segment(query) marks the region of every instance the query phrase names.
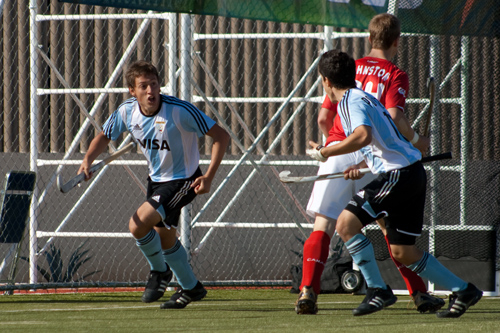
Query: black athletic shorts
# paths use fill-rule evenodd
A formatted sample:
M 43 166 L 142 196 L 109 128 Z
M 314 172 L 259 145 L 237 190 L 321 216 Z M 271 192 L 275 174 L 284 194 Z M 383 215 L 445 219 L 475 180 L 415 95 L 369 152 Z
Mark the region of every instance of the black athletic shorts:
M 182 206 L 183 207 L 190 203 L 196 196 L 194 189 L 190 187 L 194 180 L 202 175 L 202 171 L 198 168 L 194 174 L 190 178 L 186 179 L 175 180 L 164 182 L 153 182 L 148 176 L 147 200 L 158 212 L 162 218 L 162 222 L 158 223 L 156 227 L 177 227 L 178 224 Z
M 403 245 L 414 245 L 417 236 L 420 236 L 423 224 L 427 177 L 423 166 L 420 161 L 410 165 L 411 166 L 381 174 L 373 181 L 360 190 L 351 200 L 346 207 L 346 209 L 356 215 L 364 226 L 369 224 L 380 218 L 384 218 L 386 226 L 389 243 Z

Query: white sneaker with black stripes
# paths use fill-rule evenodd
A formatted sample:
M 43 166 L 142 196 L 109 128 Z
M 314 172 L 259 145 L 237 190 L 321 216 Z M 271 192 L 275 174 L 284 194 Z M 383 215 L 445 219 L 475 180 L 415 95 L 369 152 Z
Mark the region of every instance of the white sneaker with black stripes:
M 164 303 L 159 307 L 162 309 L 179 309 L 184 308 L 190 303 L 194 301 L 198 301 L 202 299 L 207 295 L 207 291 L 199 281 L 193 289 L 187 290 L 180 288 L 171 296 L 170 300 Z
M 392 305 L 397 302 L 397 297 L 393 293 L 391 288 L 387 285 L 387 289 L 375 288 L 367 288 L 366 296 L 361 304 L 357 308 L 353 310 L 353 316 L 360 316 L 370 314 L 381 310 L 385 307 Z

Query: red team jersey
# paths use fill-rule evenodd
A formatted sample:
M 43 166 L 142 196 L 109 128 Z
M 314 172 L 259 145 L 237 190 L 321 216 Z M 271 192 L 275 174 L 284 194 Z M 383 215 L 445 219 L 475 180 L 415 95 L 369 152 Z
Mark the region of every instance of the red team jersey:
M 356 60 L 356 85 L 379 100 L 387 109 L 396 107 L 402 111 L 404 111 L 405 102 L 409 85 L 409 80 L 407 74 L 391 62 L 383 59 L 370 57 L 365 57 L 360 59 Z M 331 110 L 335 113 L 334 122 L 332 127 L 329 132 L 329 134 L 325 146 L 334 141 L 343 141 L 346 137 L 340 119 L 337 115 L 337 103 L 332 103 L 327 95 L 321 107 Z

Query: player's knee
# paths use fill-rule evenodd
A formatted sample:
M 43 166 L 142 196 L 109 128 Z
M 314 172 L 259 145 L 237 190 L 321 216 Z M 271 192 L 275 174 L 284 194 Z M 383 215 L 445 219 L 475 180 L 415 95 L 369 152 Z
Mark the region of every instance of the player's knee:
M 391 245 L 391 251 L 394 258 L 395 259 L 400 262 L 403 263 L 405 256 L 404 251 L 402 251 L 401 247 L 397 246 Z
M 136 238 L 141 238 L 143 235 L 144 224 L 140 219 L 136 212 L 134 213 L 130 219 L 129 222 L 129 230 L 132 235 Z
M 347 241 L 355 235 L 361 232 L 363 225 L 359 221 L 355 215 L 348 211 L 344 210 L 339 217 L 337 221 L 336 231 L 345 243 Z
M 313 231 L 322 231 L 326 233 L 331 238 L 333 235 L 335 231 L 336 225 L 336 219 L 333 219 L 320 214 L 316 214 Z
M 336 230 L 339 236 L 343 239 L 347 232 L 347 229 L 345 224 L 340 219 L 337 221 Z
M 174 228 L 166 229 L 168 228 L 155 228 L 155 229 L 158 233 L 160 236 L 162 247 L 162 249 L 168 249 L 173 248 L 177 240 L 176 229 Z
M 406 266 L 410 265 L 419 260 L 422 255 L 422 251 L 418 249 L 415 245 L 391 245 L 391 251 L 394 258 L 399 262 Z
M 353 230 L 351 225 L 345 221 L 341 223 L 340 222 L 340 218 L 337 223 L 337 225 L 336 229 L 338 234 L 344 242 L 346 242 L 354 236 L 357 232 Z

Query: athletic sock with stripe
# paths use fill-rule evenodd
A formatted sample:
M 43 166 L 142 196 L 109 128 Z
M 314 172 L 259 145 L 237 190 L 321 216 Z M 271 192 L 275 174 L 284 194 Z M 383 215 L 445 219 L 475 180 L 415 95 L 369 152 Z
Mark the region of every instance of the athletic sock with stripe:
M 312 287 L 315 293 L 319 294 L 321 290 L 320 286 L 321 280 L 321 276 L 323 272 L 329 252 L 330 238 L 324 231 L 313 231 L 304 244 L 303 257 L 303 263 L 302 280 L 300 290 L 305 286 Z
M 377 264 L 376 261 L 372 244 L 363 234 L 357 234 L 345 243 L 345 244 L 354 261 L 359 268 L 369 288 L 380 288 L 385 290 L 387 287 L 382 277 Z
M 420 260 L 413 264 L 406 266 L 410 269 L 416 273 L 420 276 L 427 279 L 432 282 L 448 290 L 455 292 L 465 290 L 467 287 L 467 282 L 466 282 L 458 277 L 441 264 L 435 257 L 424 251 L 424 254 Z
M 147 235 L 142 238 L 136 240 L 136 244 L 146 258 L 149 264 L 152 271 L 165 272 L 167 269 L 167 267 L 161 252 L 161 240 L 159 235 L 153 228 Z
M 175 245 L 171 249 L 166 249 L 162 251 L 164 260 L 170 267 L 176 277 L 178 282 L 184 290 L 188 290 L 193 289 L 196 285 L 198 281 L 193 272 L 188 260 L 186 250 L 177 238 Z

